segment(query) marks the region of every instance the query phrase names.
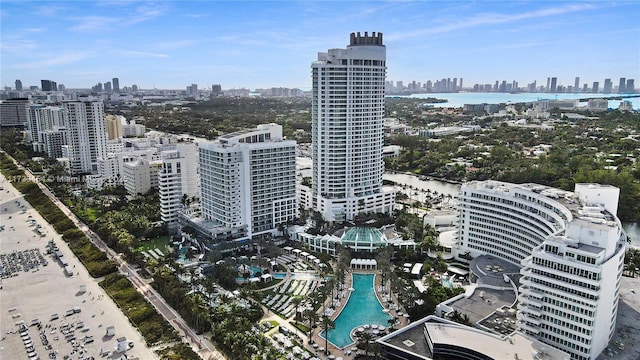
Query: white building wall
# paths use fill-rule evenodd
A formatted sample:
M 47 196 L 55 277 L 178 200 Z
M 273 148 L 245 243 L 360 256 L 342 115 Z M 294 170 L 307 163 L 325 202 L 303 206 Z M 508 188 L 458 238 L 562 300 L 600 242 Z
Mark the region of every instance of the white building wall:
M 99 158 L 106 156 L 106 131 L 104 119 L 104 106 L 101 101 L 84 100 L 82 101 L 67 101 L 63 102 L 63 108 L 67 115 L 67 138 L 69 147 L 68 151 L 70 166 L 70 170 L 72 175 L 83 173 L 93 173 L 97 172 L 97 163 Z
M 278 225 L 294 218 L 297 214 L 297 204 L 295 194 L 295 141 L 282 140 L 282 127 L 275 124 L 259 125 L 256 129 L 224 135 L 214 142 L 206 142 L 200 143 L 201 208 L 203 217 L 207 220 L 213 220 L 222 226 L 230 228 L 247 226 L 247 237 L 269 232 L 274 233 Z
M 191 198 L 200 196 L 199 188 L 197 146 L 194 142 L 175 145 L 175 150 L 166 150 L 161 152 L 161 168 L 158 174 L 158 181 L 160 200 L 161 219 L 166 222 L 169 228 L 175 228 L 177 225 L 177 212 L 183 210 L 182 198 L 185 195 Z
M 384 100 L 386 69 L 386 49 L 382 42 L 382 34 L 363 35 L 352 34 L 350 45 L 345 49 L 331 49 L 326 53 L 318 53 L 318 60 L 312 64 L 313 89 L 312 94 L 312 107 L 313 207 L 329 221 L 351 220 L 358 212 L 391 212 L 396 195 L 389 189 L 382 191 L 382 175 L 384 171 L 384 163 L 382 158 L 384 138 Z M 375 205 L 383 192 L 383 206 Z

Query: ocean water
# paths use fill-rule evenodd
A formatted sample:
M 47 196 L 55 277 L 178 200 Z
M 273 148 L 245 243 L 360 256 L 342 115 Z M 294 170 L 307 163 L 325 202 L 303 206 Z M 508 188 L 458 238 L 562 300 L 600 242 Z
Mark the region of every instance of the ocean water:
M 436 107 L 461 107 L 465 104 L 479 104 L 483 103 L 492 104 L 514 102 L 528 102 L 546 99 L 579 99 L 599 97 L 612 97 L 616 96 L 633 95 L 631 94 L 583 94 L 561 93 L 556 94 L 550 93 L 492 93 L 461 92 L 457 93 L 439 93 L 417 94 L 406 96 L 412 98 L 425 98 L 432 97 L 440 99 L 448 99 L 447 103 L 432 104 Z M 634 109 L 640 109 L 640 97 L 623 99 L 631 101 Z M 617 109 L 622 100 L 609 100 L 609 108 Z

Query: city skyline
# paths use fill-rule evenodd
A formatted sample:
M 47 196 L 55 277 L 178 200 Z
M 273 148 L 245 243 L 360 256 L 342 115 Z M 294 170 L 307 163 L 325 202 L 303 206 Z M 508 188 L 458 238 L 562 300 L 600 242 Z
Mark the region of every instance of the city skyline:
M 16 79 L 20 79 L 24 87 L 39 85 L 41 79 L 50 79 L 71 88 L 87 88 L 119 78 L 121 87 L 137 84 L 141 89 L 159 88 L 182 89 L 195 82 L 205 89 L 216 83 L 225 88 L 247 87 L 251 89 L 276 86 L 309 89 L 311 82 L 309 62 L 313 61 L 318 49 L 339 48 L 347 45 L 343 35 L 353 32 L 382 32 L 387 50 L 387 80 L 427 82 L 445 77 L 463 78 L 465 87 L 502 80 L 544 84 L 548 77 L 558 77 L 558 85 L 570 86 L 578 76 L 582 84 L 611 78 L 615 83 L 619 77 L 637 78 L 640 67 L 640 3 L 634 1 L 610 2 L 519 2 L 491 1 L 469 2 L 341 2 L 339 8 L 332 2 L 178 2 L 163 1 L 155 3 L 136 1 L 89 2 L 49 2 L 3 2 L 1 17 L 2 86 L 13 86 Z

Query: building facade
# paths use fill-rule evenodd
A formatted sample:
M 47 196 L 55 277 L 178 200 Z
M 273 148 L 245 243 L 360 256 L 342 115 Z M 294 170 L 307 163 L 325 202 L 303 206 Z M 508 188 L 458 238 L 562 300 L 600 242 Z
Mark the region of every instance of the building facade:
M 0 127 L 11 127 L 24 128 L 27 124 L 29 99 L 25 98 L 16 98 L 0 101 Z
M 58 106 L 47 106 L 39 104 L 35 104 L 28 107 L 28 119 L 27 123 L 28 135 L 28 140 L 37 143 L 42 143 L 43 139 L 42 135 L 45 131 L 52 130 L 56 127 L 66 127 L 67 120 L 65 112 L 63 108 Z
M 459 196 L 459 214 L 458 239 L 453 251 L 462 262 L 485 253 L 521 266 L 517 317 L 519 330 L 541 341 L 571 354 L 572 358 L 580 360 L 594 359 L 605 349 L 614 332 L 624 257 L 626 236 L 617 217 L 619 189 L 612 186 L 593 184 L 576 184 L 574 193 L 536 184 L 513 184 L 494 181 L 464 183 Z
M 98 159 L 106 156 L 106 147 L 107 135 L 105 123 L 104 105 L 102 101 L 86 100 L 79 100 L 77 101 L 63 101 L 62 106 L 67 116 L 67 138 L 68 144 L 63 146 L 62 152 L 64 157 L 68 158 L 69 164 L 69 170 L 71 175 L 95 173 L 98 167 Z
M 235 239 L 242 238 L 251 238 L 257 235 L 276 232 L 279 226 L 296 217 L 298 212 L 296 198 L 295 179 L 296 175 L 295 160 L 295 141 L 282 139 L 282 126 L 275 124 L 265 124 L 253 129 L 240 131 L 224 135 L 212 142 L 199 143 L 199 153 L 201 188 L 201 206 L 202 218 L 214 225 L 218 229 L 210 230 L 212 234 L 226 234 Z
M 158 180 L 160 203 L 161 220 L 164 221 L 169 229 L 174 229 L 178 227 L 178 211 L 184 210 L 187 205 L 195 201 L 200 197 L 198 171 L 198 151 L 196 143 L 177 143 L 174 148 L 164 150 L 160 153 L 162 164 L 161 168 L 158 174 Z
M 395 192 L 390 188 L 382 188 L 382 177 L 384 170 L 383 158 L 386 60 L 386 52 L 381 33 L 373 33 L 369 36 L 365 31 L 364 35 L 352 33 L 349 46 L 345 49 L 330 49 L 327 53 L 318 53 L 318 60 L 312 63 L 312 148 L 313 168 L 312 191 L 313 196 L 312 207 L 328 221 L 339 221 L 350 220 L 360 212 L 391 212 L 395 201 Z

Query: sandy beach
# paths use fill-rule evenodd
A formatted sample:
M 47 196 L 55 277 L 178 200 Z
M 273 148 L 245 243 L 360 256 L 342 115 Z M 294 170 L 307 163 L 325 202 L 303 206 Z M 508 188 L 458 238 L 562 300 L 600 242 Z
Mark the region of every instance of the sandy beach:
M 124 354 L 129 359 L 159 359 L 146 344 L 141 335 L 100 287 L 97 280 L 93 279 L 57 233 L 28 203 L 14 187 L 0 174 L 0 255 L 2 276 L 0 294 L 0 359 L 45 359 L 54 358 L 63 359 L 66 355 L 71 359 L 120 359 Z M 66 273 L 61 262 L 47 252 L 49 243 L 55 244 L 67 265 Z M 116 351 L 116 343 L 119 338 L 126 351 Z M 107 329 L 111 325 L 114 330 L 114 335 L 107 335 Z

